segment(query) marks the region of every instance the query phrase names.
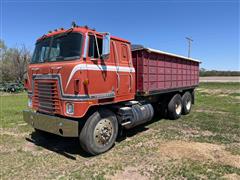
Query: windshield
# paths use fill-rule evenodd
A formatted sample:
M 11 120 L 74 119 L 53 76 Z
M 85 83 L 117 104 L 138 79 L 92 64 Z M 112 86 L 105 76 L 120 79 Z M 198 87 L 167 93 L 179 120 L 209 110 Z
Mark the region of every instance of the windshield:
M 32 59 L 32 63 L 40 63 L 48 61 L 52 62 L 57 61 L 70 60 L 78 58 L 81 56 L 81 49 L 82 35 L 79 33 L 71 33 L 67 34 L 62 34 L 48 38 L 42 40 L 38 42 L 37 42 Z

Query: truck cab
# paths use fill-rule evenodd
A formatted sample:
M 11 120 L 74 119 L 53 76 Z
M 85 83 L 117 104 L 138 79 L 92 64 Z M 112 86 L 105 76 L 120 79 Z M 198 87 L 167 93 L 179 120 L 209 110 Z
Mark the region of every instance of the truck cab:
M 135 92 L 135 71 L 132 63 L 130 42 L 126 40 L 112 36 L 108 33 L 100 33 L 87 27 L 75 26 L 67 30 L 58 29 L 43 36 L 37 40 L 32 60 L 28 68 L 27 87 L 30 107 L 39 112 L 66 117 L 79 118 L 83 117 L 91 106 L 130 100 L 134 98 Z

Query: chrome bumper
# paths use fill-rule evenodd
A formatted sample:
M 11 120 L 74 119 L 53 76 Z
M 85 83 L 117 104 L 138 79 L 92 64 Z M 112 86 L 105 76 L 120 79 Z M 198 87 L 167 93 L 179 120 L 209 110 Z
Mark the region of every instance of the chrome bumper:
M 30 111 L 28 110 L 24 110 L 23 113 L 23 118 L 25 122 L 26 122 L 34 128 L 41 130 L 58 135 L 65 137 L 78 137 L 78 122 L 73 120 L 62 118 L 57 117 Z

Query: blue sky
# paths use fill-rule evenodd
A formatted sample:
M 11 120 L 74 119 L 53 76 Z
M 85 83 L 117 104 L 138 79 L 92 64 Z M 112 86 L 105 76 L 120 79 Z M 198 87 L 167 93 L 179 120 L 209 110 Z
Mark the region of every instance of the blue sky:
M 187 55 L 187 42 L 185 37 L 189 36 L 193 38 L 192 50 L 191 57 L 202 60 L 201 66 L 208 69 L 227 70 L 240 70 L 239 47 L 239 0 L 219 1 L 163 1 L 159 0 L 141 1 L 130 0 L 114 1 L 70 1 L 43 1 L 39 0 L 35 1 L 18 1 L 2 0 L 1 5 L 1 37 L 9 47 L 24 44 L 33 50 L 35 40 L 40 36 L 49 31 L 60 27 L 69 28 L 73 19 L 80 25 L 88 25 L 95 28 L 98 31 L 107 31 L 114 35 L 130 40 L 133 44 L 139 44 L 169 52 L 176 53 L 182 55 Z

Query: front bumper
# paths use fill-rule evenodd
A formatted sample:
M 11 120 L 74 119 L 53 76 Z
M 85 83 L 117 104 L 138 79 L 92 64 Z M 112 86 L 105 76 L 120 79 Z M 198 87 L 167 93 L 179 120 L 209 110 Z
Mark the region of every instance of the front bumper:
M 48 115 L 36 112 L 33 112 L 28 110 L 24 110 L 23 113 L 23 118 L 25 122 L 26 122 L 34 128 L 41 130 L 58 135 L 65 137 L 78 137 L 78 129 L 79 131 L 78 125 L 78 121 L 76 121 L 68 119 Z

